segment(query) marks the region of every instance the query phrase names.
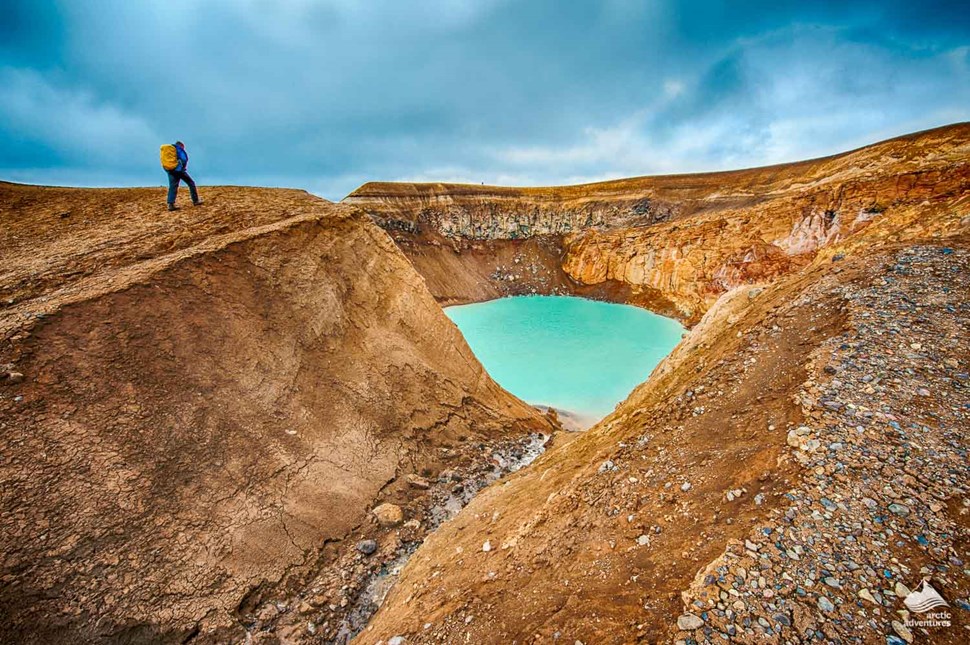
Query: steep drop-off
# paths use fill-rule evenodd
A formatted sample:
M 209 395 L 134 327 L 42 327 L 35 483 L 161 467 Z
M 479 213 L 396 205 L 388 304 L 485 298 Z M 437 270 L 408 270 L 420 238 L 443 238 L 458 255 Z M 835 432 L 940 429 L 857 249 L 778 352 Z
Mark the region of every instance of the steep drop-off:
M 353 550 L 357 539 L 396 540 L 397 528 L 382 528 L 367 517 L 378 501 L 403 506 L 405 520 L 423 492 L 405 483 L 406 473 L 439 471 L 470 446 L 550 429 L 546 418 L 502 390 L 489 378 L 408 262 L 385 234 L 364 216 L 297 191 L 227 188 L 206 188 L 207 206 L 167 214 L 160 189 L 73 190 L 1 184 L 0 189 L 0 246 L 5 250 L 0 275 L 0 434 L 2 438 L 0 505 L 0 639 L 7 642 L 239 640 L 272 623 L 262 599 L 298 595 L 301 585 Z M 313 589 L 331 598 L 313 607 L 300 627 L 341 611 L 340 595 L 355 578 L 347 576 L 336 589 Z M 367 573 L 359 557 L 354 577 Z
M 507 188 L 465 185 L 368 183 L 343 200 L 369 213 L 401 245 L 440 302 L 452 304 L 523 293 L 567 293 L 640 304 L 694 324 L 720 295 L 736 286 L 768 280 L 808 264 L 822 248 L 860 235 L 873 224 L 927 218 L 927 209 L 946 209 L 970 187 L 970 124 L 958 124 L 894 139 L 844 154 L 811 161 L 730 172 L 638 178 L 559 188 Z

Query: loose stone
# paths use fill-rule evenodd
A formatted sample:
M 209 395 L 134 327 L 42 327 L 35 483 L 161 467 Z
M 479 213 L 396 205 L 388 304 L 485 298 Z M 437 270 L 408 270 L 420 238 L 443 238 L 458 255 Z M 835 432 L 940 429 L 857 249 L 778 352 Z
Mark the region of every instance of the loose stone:
M 410 486 L 416 489 L 425 490 L 430 489 L 430 482 L 426 479 L 419 476 L 415 474 L 409 474 L 407 477 L 407 481 Z
M 914 639 L 912 632 L 903 624 L 898 621 L 892 621 L 891 625 L 893 629 L 902 639 L 908 643 L 912 643 Z
M 698 629 L 704 625 L 704 621 L 699 617 L 691 613 L 687 613 L 680 616 L 677 620 L 677 625 L 680 630 L 685 631 L 692 631 Z

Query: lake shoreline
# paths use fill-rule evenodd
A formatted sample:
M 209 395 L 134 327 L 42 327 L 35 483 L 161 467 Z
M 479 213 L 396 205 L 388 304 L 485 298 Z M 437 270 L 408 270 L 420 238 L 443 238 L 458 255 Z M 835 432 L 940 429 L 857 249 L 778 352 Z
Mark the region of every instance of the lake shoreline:
M 547 414 L 551 411 L 555 414 L 558 421 L 562 428 L 571 432 L 583 432 L 587 430 L 597 423 L 603 417 L 597 417 L 593 415 L 586 415 L 559 407 L 551 406 L 540 404 L 533 404 L 533 407 Z

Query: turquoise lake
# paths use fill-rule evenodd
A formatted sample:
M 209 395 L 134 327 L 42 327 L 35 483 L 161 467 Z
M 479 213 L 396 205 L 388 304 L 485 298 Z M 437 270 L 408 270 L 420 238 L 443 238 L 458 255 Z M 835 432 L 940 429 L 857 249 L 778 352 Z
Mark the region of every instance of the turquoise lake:
M 633 306 L 605 303 L 573 297 L 545 296 L 507 297 L 483 303 L 448 307 L 445 312 L 461 331 L 469 345 L 492 377 L 506 389 L 530 404 L 549 406 L 576 414 L 589 424 L 605 416 L 639 384 L 646 380 L 653 369 L 679 342 L 684 329 L 678 322 Z

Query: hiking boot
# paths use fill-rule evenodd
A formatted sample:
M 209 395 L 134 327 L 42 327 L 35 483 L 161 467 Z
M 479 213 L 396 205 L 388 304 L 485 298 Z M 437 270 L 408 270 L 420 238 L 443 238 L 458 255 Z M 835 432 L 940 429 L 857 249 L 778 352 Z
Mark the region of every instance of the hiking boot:
M 168 204 L 168 210 L 170 211 L 174 211 L 179 210 L 179 206 L 178 208 L 175 204 L 170 204 L 172 203 Z
M 201 199 L 198 200 L 193 202 L 193 206 L 199 206 L 203 204 L 203 200 Z

